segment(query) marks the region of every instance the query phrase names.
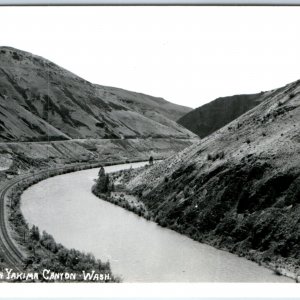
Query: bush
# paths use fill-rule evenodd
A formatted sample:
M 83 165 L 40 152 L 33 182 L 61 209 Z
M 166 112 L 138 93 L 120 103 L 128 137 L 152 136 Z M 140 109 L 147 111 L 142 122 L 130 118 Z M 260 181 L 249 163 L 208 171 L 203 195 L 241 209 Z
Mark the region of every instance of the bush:
M 224 159 L 225 155 L 224 151 L 222 151 L 224 150 L 220 151 L 214 154 L 208 154 L 207 156 L 207 160 L 216 161 L 214 160 L 220 159 Z
M 225 156 L 224 151 L 220 151 L 218 154 L 219 159 L 223 159 Z
M 278 276 L 281 276 L 282 274 L 278 267 L 276 267 L 274 271 L 274 274 Z
M 289 95 L 289 99 L 291 99 L 295 97 L 295 95 L 296 94 L 292 93 Z
M 40 235 L 39 230 L 37 226 L 33 225 L 33 226 L 30 231 L 30 236 L 33 240 L 38 241 L 40 240 Z

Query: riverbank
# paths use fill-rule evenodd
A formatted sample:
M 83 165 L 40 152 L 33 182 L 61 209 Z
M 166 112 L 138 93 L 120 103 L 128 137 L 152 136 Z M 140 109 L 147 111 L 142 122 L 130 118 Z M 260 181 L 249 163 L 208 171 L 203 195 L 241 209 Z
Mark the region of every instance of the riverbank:
M 44 269 L 55 269 L 57 273 L 64 272 L 77 274 L 75 281 L 81 281 L 91 279 L 88 281 L 111 282 L 120 282 L 120 278 L 114 276 L 111 271 L 109 263 L 96 260 L 92 255 L 82 253 L 74 249 L 67 249 L 60 244 L 56 243 L 53 237 L 45 232 L 40 233 L 38 228 L 34 226 L 30 229 L 20 210 L 20 199 L 22 192 L 32 185 L 38 182 L 54 176 L 91 168 L 95 168 L 101 165 L 111 165 L 123 163 L 125 161 L 116 161 L 114 162 L 101 162 L 90 164 L 75 164 L 60 168 L 48 170 L 48 169 L 32 173 L 26 176 L 23 175 L 13 179 L 15 183 L 7 192 L 6 197 L 9 201 L 6 205 L 7 218 L 9 222 L 10 235 L 17 243 L 18 248 L 24 257 L 23 269 L 28 273 L 35 273 L 39 274 L 38 281 L 45 281 L 42 275 Z M 83 277 L 82 272 L 84 271 L 88 273 L 96 270 L 100 275 L 101 280 L 95 280 L 95 276 L 87 276 Z M 8 267 L 3 258 L 1 263 L 3 268 Z M 13 277 L 12 281 L 20 280 L 20 277 Z M 29 281 L 37 281 L 35 276 Z M 136 162 L 132 160 L 129 162 Z
M 96 168 L 53 177 L 36 184 L 29 188 L 22 194 L 21 205 L 21 210 L 28 223 L 37 225 L 41 231 L 45 230 L 53 236 L 55 240 L 68 248 L 74 248 L 81 251 L 94 253 L 95 257 L 110 261 L 113 272 L 121 277 L 123 282 L 129 283 L 164 282 L 282 282 L 293 282 L 285 276 L 276 276 L 273 272 L 250 261 L 232 254 L 195 241 L 181 234 L 158 225 L 107 201 L 101 200 L 91 193 L 92 186 L 100 170 Z M 105 173 L 109 175 L 116 171 L 142 166 L 142 163 L 112 166 L 105 168 Z
M 113 184 L 114 187 L 113 190 L 105 193 L 101 192 L 96 187 L 102 184 L 97 181 L 95 185 L 93 185 L 92 189 L 92 193 L 96 196 L 107 201 L 111 203 L 119 206 L 129 211 L 133 212 L 139 216 L 143 216 L 146 220 L 153 220 L 153 216 L 144 204 L 135 196 L 128 193 L 125 189 L 124 182 L 125 182 L 137 174 L 141 169 L 150 167 L 148 165 L 138 168 L 126 170 L 119 171 L 108 175 L 110 180 Z
M 249 251 L 248 247 L 234 247 L 234 243 L 224 243 L 220 232 L 218 235 L 214 234 L 198 235 L 196 229 L 189 226 L 184 226 L 175 222 L 167 222 L 163 214 L 160 214 L 160 210 L 147 206 L 145 202 L 141 201 L 138 193 L 130 191 L 126 189 L 126 184 L 142 170 L 135 169 L 137 170 L 128 170 L 115 173 L 110 176 L 115 181 L 115 192 L 111 193 L 111 195 L 105 194 L 96 194 L 93 188 L 93 193 L 97 196 L 109 202 L 122 207 L 136 214 L 154 222 L 161 226 L 185 235 L 194 240 L 214 247 L 221 250 L 227 251 L 239 256 L 255 262 L 259 265 L 272 270 L 276 275 L 280 276 L 282 275 L 291 278 L 297 282 L 299 282 L 299 270 L 296 263 L 291 259 L 285 259 L 267 255 L 258 251 L 253 250 Z M 166 183 L 169 178 L 165 178 Z M 147 168 L 151 168 L 151 166 L 147 166 Z

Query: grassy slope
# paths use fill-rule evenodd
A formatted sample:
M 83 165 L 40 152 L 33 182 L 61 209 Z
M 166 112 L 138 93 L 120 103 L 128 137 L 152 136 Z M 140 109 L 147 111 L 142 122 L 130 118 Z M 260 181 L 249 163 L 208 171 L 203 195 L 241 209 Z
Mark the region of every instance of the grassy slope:
M 226 97 L 222 97 L 215 100 L 209 103 L 197 108 L 183 116 L 177 121 L 178 123 L 196 134 L 203 139 L 205 137 L 229 123 L 257 105 L 261 103 L 265 98 L 266 93 L 260 93 L 258 94 L 242 95 L 238 95 Z
M 99 90 L 105 93 L 109 92 L 111 95 L 115 95 L 118 101 L 123 105 L 129 108 L 134 110 L 138 110 L 140 113 L 144 114 L 148 112 L 155 112 L 160 115 L 164 116 L 171 120 L 176 121 L 183 116 L 192 110 L 192 108 L 168 102 L 164 99 L 159 97 L 155 97 L 143 94 L 125 90 L 119 88 L 102 86 L 98 86 Z
M 95 138 L 137 138 L 158 137 L 189 138 L 195 135 L 173 120 L 174 116 L 181 116 L 188 110 L 162 99 L 113 88 L 100 87 L 87 81 L 43 58 L 20 50 L 0 46 L 0 141 L 30 141 Z M 158 109 L 160 103 L 164 107 L 162 115 Z
M 184 150 L 180 153 L 142 172 L 128 183 L 127 189 L 135 192 L 153 215 L 158 223 L 190 236 L 196 239 L 267 264 L 279 264 L 298 273 L 300 262 L 299 244 L 300 240 L 300 164 L 300 83 L 296 82 L 277 90 L 267 93 L 265 101 L 253 109 L 213 134 Z

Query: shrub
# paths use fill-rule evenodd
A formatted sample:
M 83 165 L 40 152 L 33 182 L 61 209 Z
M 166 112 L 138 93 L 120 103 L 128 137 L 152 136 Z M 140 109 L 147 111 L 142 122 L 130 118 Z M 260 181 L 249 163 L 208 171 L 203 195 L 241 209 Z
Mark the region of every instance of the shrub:
M 292 93 L 289 95 L 289 99 L 291 99 L 295 97 L 295 95 L 296 94 Z
M 208 154 L 207 156 L 207 160 L 216 161 L 214 160 L 220 159 L 224 159 L 225 155 L 224 151 L 222 151 L 224 150 L 220 151 L 214 154 Z
M 283 275 L 282 274 L 277 266 L 274 271 L 274 274 L 279 276 Z
M 20 56 L 17 54 L 19 53 L 13 52 L 13 56 L 12 54 L 13 59 L 18 60 L 20 60 Z
M 109 193 L 112 191 L 114 191 L 114 186 L 113 181 L 112 183 L 108 174 L 105 174 L 105 171 L 102 165 L 99 171 L 97 182 L 94 188 L 95 192 L 98 193 L 102 194 L 103 193 Z
M 149 165 L 153 165 L 154 161 L 154 160 L 153 156 L 150 156 L 149 161 Z
M 33 240 L 38 241 L 40 240 L 40 235 L 39 230 L 37 226 L 33 225 L 30 231 L 30 236 Z
M 219 159 L 223 159 L 225 156 L 224 151 L 221 151 L 218 153 Z

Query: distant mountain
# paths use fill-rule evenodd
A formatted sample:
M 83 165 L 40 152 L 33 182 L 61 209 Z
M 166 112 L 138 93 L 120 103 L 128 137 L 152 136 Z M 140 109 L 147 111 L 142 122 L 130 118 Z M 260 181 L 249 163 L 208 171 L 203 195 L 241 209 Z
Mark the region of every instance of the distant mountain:
M 174 121 L 191 109 L 173 104 L 163 99 L 114 88 L 95 85 L 41 57 L 23 51 L 8 47 L 0 47 L 0 141 L 33 141 L 96 138 L 146 138 L 150 137 L 157 138 L 187 138 L 195 137 L 195 135 Z
M 217 131 L 173 156 L 142 171 L 128 183 L 127 189 L 136 194 L 154 216 L 158 223 L 185 234 L 196 240 L 208 243 L 220 248 L 234 252 L 275 268 L 286 268 L 296 273 L 299 269 L 300 213 L 300 80 L 279 89 L 264 93 L 264 102 Z
M 264 100 L 265 94 L 262 92 L 257 94 L 241 95 L 237 95 L 225 97 L 221 97 L 209 103 L 195 109 L 189 112 L 178 120 L 177 123 L 183 126 L 196 134 L 200 137 L 203 138 L 214 132 L 230 122 L 237 118 L 244 113 L 253 108 L 259 104 Z

